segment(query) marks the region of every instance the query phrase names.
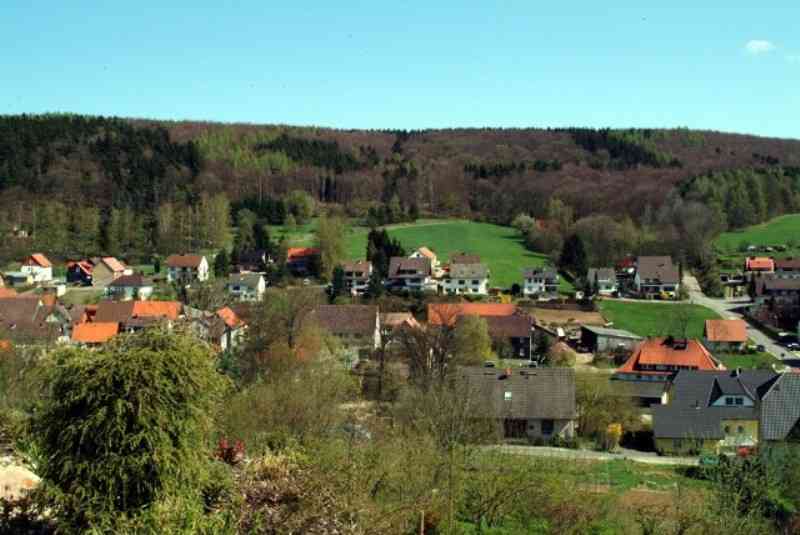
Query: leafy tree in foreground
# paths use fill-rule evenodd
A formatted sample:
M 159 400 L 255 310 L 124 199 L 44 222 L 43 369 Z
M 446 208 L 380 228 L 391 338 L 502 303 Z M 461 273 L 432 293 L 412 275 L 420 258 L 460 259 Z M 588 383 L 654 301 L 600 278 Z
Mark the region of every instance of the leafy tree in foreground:
M 191 338 L 152 329 L 136 335 L 120 336 L 98 352 L 72 348 L 56 351 L 44 371 L 45 390 L 43 400 L 32 421 L 32 435 L 38 451 L 37 470 L 52 501 L 51 509 L 59 520 L 76 529 L 105 524 L 133 516 L 150 507 L 178 497 L 189 498 L 186 504 L 199 504 L 203 484 L 208 478 L 211 457 L 209 439 L 212 409 L 225 389 L 225 380 L 215 371 L 211 352 Z
M 588 270 L 588 263 L 587 256 L 583 241 L 579 235 L 573 234 L 565 241 L 563 247 L 559 263 L 563 267 L 571 271 L 577 278 L 585 277 Z
M 218 278 L 222 278 L 226 277 L 230 272 L 230 264 L 227 252 L 223 247 L 216 256 L 214 260 L 213 271 L 214 269 L 214 276 Z

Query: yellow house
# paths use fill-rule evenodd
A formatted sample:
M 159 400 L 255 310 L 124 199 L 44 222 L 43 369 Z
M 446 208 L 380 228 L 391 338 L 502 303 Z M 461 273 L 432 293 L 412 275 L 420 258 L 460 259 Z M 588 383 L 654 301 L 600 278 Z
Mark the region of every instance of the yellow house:
M 667 404 L 653 407 L 653 424 L 656 449 L 663 454 L 678 455 L 690 455 L 702 453 L 717 453 L 756 445 L 761 441 L 783 440 L 795 428 L 800 417 L 800 374 L 780 374 L 770 370 L 748 370 L 712 371 L 682 370 L 675 376 L 668 391 Z

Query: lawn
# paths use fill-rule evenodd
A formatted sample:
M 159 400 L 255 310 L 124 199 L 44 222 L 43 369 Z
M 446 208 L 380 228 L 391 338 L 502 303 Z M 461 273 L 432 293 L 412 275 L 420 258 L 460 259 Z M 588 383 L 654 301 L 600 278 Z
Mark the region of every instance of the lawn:
M 734 369 L 738 368 L 747 369 L 771 369 L 773 364 L 780 364 L 780 362 L 768 353 L 755 353 L 751 354 L 729 353 L 722 353 L 715 355 L 728 369 Z
M 491 285 L 505 288 L 522 281 L 522 270 L 527 267 L 543 266 L 547 263 L 547 256 L 527 250 L 516 229 L 491 224 L 460 220 L 426 220 L 422 219 L 413 224 L 392 225 L 387 227 L 390 236 L 399 240 L 408 251 L 412 250 L 424 245 L 436 252 L 442 262 L 448 261 L 451 254 L 464 251 L 480 255 L 491 271 Z M 270 231 L 273 237 L 278 238 L 284 233 L 292 246 L 309 246 L 314 244 L 314 222 L 291 229 L 280 227 L 271 227 Z M 363 259 L 366 253 L 367 228 L 355 226 L 350 229 L 347 239 L 347 256 L 353 259 Z M 571 285 L 565 281 L 561 287 L 562 291 L 570 291 Z
M 722 233 L 715 241 L 715 245 L 718 251 L 729 254 L 737 252 L 741 244 L 761 246 L 787 245 L 793 241 L 789 249 L 798 252 L 800 245 L 797 237 L 800 232 L 800 214 L 791 214 L 776 218 L 767 222 L 740 230 Z
M 689 338 L 702 338 L 705 319 L 719 319 L 718 314 L 712 310 L 699 305 L 680 303 L 636 302 L 604 300 L 600 304 L 600 311 L 607 320 L 613 323 L 615 328 L 626 330 L 641 336 L 665 336 L 671 334 L 677 336 L 683 336 L 681 325 L 686 322 L 687 327 L 685 335 Z

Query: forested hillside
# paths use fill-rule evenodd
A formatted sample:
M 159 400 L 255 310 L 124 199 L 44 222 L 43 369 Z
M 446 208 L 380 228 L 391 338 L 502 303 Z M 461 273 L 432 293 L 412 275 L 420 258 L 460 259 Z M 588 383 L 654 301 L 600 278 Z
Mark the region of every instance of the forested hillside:
M 130 211 L 153 249 L 158 249 L 158 217 L 169 217 L 222 192 L 235 208 L 244 205 L 276 223 L 287 210 L 274 204 L 294 190 L 304 190 L 321 202 L 346 205 L 349 215 L 364 216 L 383 203 L 391 208 L 376 215 L 377 222 L 425 213 L 437 216 L 461 216 L 507 224 L 520 213 L 546 219 L 550 198 L 557 197 L 573 210 L 576 218 L 602 214 L 642 221 L 663 205 L 673 189 L 683 197 L 710 205 L 721 215 L 720 226 L 737 227 L 800 208 L 800 141 L 688 130 L 494 129 L 464 129 L 417 131 L 368 131 L 278 126 L 232 125 L 192 122 L 164 122 L 64 115 L 0 116 L 0 224 L 32 230 L 42 225 L 42 212 L 62 210 L 46 203 L 60 203 L 70 222 L 79 208 L 91 207 L 85 218 L 97 219 L 104 234 L 115 210 L 123 222 Z M 176 227 L 192 227 L 193 213 L 186 212 Z M 185 246 L 210 240 L 198 235 Z

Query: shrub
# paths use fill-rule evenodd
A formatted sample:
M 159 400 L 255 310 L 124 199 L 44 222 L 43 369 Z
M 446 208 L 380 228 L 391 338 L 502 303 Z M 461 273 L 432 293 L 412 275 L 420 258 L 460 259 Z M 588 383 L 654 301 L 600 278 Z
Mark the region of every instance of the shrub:
M 32 421 L 32 436 L 38 451 L 38 470 L 51 507 L 60 521 L 73 530 L 112 524 L 123 518 L 130 519 L 159 501 L 180 496 L 185 508 L 201 501 L 199 489 L 206 480 L 211 458 L 209 439 L 212 411 L 227 383 L 215 370 L 210 350 L 188 337 L 151 329 L 140 334 L 119 336 L 98 352 L 72 348 L 56 351 L 43 371 L 44 398 Z

